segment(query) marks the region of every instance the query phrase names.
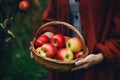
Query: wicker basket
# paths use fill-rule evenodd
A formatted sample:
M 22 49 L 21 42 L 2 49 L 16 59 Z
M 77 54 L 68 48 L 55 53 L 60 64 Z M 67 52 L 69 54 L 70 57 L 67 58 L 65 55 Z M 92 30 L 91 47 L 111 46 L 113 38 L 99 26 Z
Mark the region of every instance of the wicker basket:
M 32 42 L 31 49 L 32 47 L 32 51 L 33 59 L 37 62 L 42 66 L 49 70 L 51 70 L 57 72 L 66 72 L 71 70 L 71 67 L 72 69 L 75 65 L 74 66 L 75 61 L 79 60 L 77 59 L 75 60 L 73 60 L 69 62 L 65 62 L 63 61 L 50 58 L 41 56 L 39 55 L 38 54 L 35 50 L 34 43 L 35 40 L 39 31 L 41 31 L 42 28 L 47 26 L 50 25 L 59 25 L 59 24 L 63 25 L 68 28 L 72 30 L 82 39 L 83 43 L 83 56 L 80 58 L 78 59 L 81 59 L 82 59 L 88 55 L 88 49 L 85 44 L 85 41 L 83 37 L 79 31 L 73 26 L 65 22 L 57 21 L 51 21 L 53 22 L 49 22 L 43 25 L 38 29 Z

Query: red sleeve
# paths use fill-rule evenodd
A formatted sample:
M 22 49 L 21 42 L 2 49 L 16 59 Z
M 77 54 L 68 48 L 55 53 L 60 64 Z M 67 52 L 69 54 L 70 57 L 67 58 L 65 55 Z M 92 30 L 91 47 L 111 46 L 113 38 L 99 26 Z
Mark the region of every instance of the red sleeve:
M 115 7 L 114 11 L 115 9 L 114 14 L 112 20 L 114 24 L 114 26 L 113 26 L 111 31 L 109 33 L 108 32 L 109 36 L 107 36 L 107 38 L 104 43 L 105 44 L 101 43 L 98 43 L 96 46 L 97 50 L 98 50 L 103 53 L 105 60 L 105 62 L 107 62 L 115 66 L 115 65 L 119 65 L 120 68 L 120 4 L 119 6 L 120 2 L 119 0 L 116 5 L 116 9 Z

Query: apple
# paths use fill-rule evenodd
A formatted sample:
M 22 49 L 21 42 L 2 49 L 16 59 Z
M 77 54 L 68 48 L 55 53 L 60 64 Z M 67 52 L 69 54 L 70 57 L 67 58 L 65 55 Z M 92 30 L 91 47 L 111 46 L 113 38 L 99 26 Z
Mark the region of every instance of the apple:
M 25 11 L 25 10 L 29 9 L 30 5 L 30 2 L 26 0 L 22 0 L 24 1 L 20 1 L 19 5 L 19 9 Z
M 44 35 L 39 36 L 35 41 L 35 43 L 34 43 L 36 47 L 40 47 L 41 46 L 45 43 L 48 43 L 49 41 L 49 37 L 43 34 Z
M 80 51 L 74 54 L 74 59 L 80 58 L 83 54 L 83 51 Z
M 42 46 L 37 48 L 36 51 L 37 52 L 42 56 L 49 57 L 49 58 L 53 58 L 56 54 L 57 50 L 55 46 L 51 43 L 44 43 Z
M 65 39 L 63 35 L 61 34 L 55 34 L 55 35 L 51 37 L 50 42 L 58 48 L 66 47 L 65 46 Z
M 67 40 L 66 44 L 66 48 L 70 49 L 71 51 L 75 53 L 81 51 L 83 46 L 83 44 L 81 38 L 73 37 L 74 38 L 69 38 L 69 40 Z
M 66 36 L 64 37 L 65 39 L 65 44 L 69 39 L 71 37 Z
M 45 53 L 41 53 L 41 47 L 37 47 L 39 48 L 36 48 L 36 53 L 37 51 L 38 55 L 45 56 L 47 55 Z
M 69 61 L 73 60 L 74 56 L 72 51 L 66 48 L 62 48 L 57 51 L 57 56 L 56 54 L 57 59 L 65 61 Z

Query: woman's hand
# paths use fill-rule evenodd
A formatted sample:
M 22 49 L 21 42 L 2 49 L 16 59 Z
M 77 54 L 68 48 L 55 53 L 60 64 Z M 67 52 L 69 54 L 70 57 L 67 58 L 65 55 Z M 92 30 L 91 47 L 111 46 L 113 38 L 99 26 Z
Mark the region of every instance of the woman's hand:
M 75 64 L 76 66 L 70 70 L 72 71 L 82 69 L 86 69 L 90 67 L 103 61 L 104 58 L 102 53 L 97 53 L 99 54 L 91 54 L 86 57 L 83 59 L 76 61 Z

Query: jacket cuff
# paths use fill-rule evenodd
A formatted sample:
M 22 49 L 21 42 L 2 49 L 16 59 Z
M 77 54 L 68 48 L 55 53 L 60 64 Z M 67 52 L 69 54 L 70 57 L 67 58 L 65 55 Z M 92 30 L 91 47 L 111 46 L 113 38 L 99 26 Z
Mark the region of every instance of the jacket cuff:
M 102 44 L 101 43 L 97 43 L 95 47 L 96 51 L 102 53 L 104 57 L 104 62 L 110 63 L 114 60 L 111 59 L 113 59 L 107 47 L 106 47 Z

